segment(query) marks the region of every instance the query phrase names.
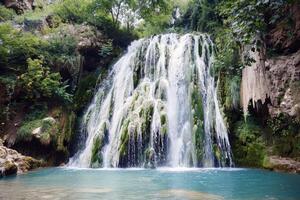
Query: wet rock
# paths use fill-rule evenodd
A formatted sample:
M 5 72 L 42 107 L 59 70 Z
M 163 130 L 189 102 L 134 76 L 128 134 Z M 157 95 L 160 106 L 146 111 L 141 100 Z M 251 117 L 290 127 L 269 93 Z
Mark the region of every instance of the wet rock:
M 43 165 L 43 161 L 37 160 L 31 157 L 25 156 L 12 149 L 10 149 L 2 145 L 2 141 L 0 138 L 0 177 L 12 175 L 14 175 L 18 173 L 22 173 L 32 169 L 37 168 Z
M 2 172 L 4 176 L 14 175 L 17 174 L 18 169 L 16 164 L 10 161 L 5 161 L 3 165 L 3 167 Z

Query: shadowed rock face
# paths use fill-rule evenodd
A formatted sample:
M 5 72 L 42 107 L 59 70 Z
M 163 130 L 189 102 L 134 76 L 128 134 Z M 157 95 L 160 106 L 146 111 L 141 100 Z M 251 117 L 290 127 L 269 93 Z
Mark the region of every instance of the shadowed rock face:
M 288 13 L 289 16 L 290 17 L 284 20 L 271 30 L 267 36 L 266 41 L 267 47 L 272 48 L 278 53 L 284 54 L 295 53 L 300 47 L 300 11 L 299 13 L 300 8 L 300 4 L 296 2 L 295 3 L 285 8 L 285 13 Z
M 11 175 L 14 175 L 18 173 L 22 173 L 35 168 L 42 166 L 42 161 L 37 160 L 31 157 L 25 156 L 24 156 L 16 151 L 3 146 L 2 140 L 0 140 L 0 177 Z

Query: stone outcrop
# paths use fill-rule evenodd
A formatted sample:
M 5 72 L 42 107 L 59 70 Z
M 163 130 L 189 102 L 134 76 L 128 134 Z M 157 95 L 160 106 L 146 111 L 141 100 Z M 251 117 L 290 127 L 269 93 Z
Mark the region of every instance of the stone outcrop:
M 280 113 L 285 113 L 291 116 L 296 116 L 300 111 L 300 49 L 298 52 L 288 55 L 266 59 L 262 65 L 261 61 L 251 64 L 253 66 L 247 67 L 243 70 L 243 74 L 241 88 L 241 103 L 246 114 L 248 106 L 250 100 L 253 100 L 256 108 L 259 108 L 258 101 L 261 104 L 268 104 L 269 112 L 270 116 L 275 116 Z M 255 60 L 259 59 L 258 55 Z
M 30 10 L 33 9 L 34 4 L 34 0 L 4 0 L 4 4 L 7 8 L 11 8 L 15 10 L 18 14 L 24 13 L 26 10 Z
M 264 167 L 271 170 L 278 171 L 294 173 L 300 173 L 300 162 L 294 160 L 290 158 L 286 158 L 277 156 L 272 156 L 268 158 L 267 159 L 264 164 Z
M 27 171 L 32 169 L 37 168 L 43 165 L 43 161 L 37 160 L 31 157 L 25 156 L 12 149 L 8 148 L 4 146 L 2 141 L 0 138 L 0 178 L 4 176 L 14 175 L 18 173 L 23 173 Z

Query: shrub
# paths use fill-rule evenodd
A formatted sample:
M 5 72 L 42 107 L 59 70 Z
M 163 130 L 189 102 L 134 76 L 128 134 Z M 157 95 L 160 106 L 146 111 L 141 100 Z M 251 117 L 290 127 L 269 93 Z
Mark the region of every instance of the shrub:
M 61 99 L 66 102 L 71 102 L 72 96 L 66 92 L 66 85 L 61 82 L 61 77 L 59 73 L 51 73 L 48 67 L 43 66 L 43 60 L 39 59 L 28 59 L 28 68 L 26 72 L 20 76 L 20 81 L 22 86 L 26 92 L 26 97 L 32 100 L 36 100 L 42 98 L 55 98 L 61 100 Z
M 6 8 L 5 6 L 1 5 L 0 6 L 0 22 L 3 22 L 8 20 L 12 20 L 14 16 L 16 13 L 15 14 L 14 10 Z
M 257 167 L 261 167 L 263 164 L 264 159 L 266 155 L 266 149 L 265 144 L 262 139 L 263 131 L 259 125 L 254 121 L 250 118 L 249 117 L 247 122 L 243 121 L 238 122 L 236 125 L 234 132 L 236 136 L 235 143 L 234 141 L 233 151 L 235 159 L 237 165 L 244 166 Z
M 8 69 L 17 70 L 23 69 L 22 67 L 26 65 L 27 58 L 31 57 L 35 57 L 40 54 L 39 50 L 43 43 L 43 41 L 38 37 L 30 33 L 20 31 L 13 28 L 11 24 L 5 23 L 0 24 L 0 66 Z

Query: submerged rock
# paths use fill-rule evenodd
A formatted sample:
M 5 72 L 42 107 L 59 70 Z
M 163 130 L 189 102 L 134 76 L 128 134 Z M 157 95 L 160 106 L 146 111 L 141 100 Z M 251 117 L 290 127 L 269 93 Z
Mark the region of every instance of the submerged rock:
M 12 149 L 10 149 L 4 146 L 2 141 L 0 138 L 0 177 L 12 175 L 14 175 L 18 173 L 23 173 L 27 171 L 32 169 L 37 168 L 43 165 L 43 161 L 37 160 L 31 157 L 25 156 Z

